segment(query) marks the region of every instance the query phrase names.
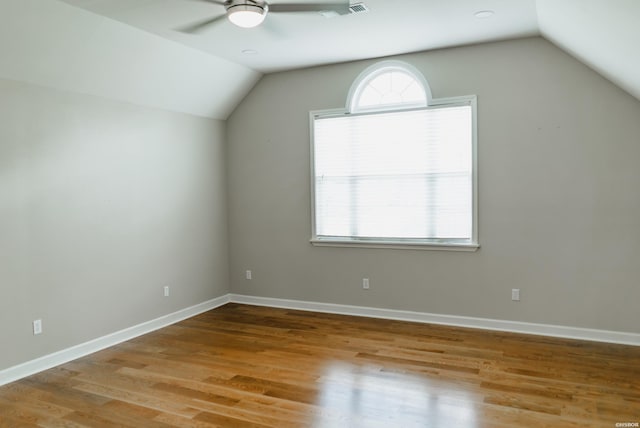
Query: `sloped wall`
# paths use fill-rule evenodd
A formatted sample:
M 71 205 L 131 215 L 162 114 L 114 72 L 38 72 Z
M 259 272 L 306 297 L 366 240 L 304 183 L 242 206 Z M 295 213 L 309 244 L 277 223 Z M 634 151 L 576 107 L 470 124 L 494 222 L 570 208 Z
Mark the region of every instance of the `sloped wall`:
M 122 23 L 55 0 L 5 0 L 0 3 L 0 78 L 21 81 L 56 89 L 97 96 L 148 107 L 224 120 L 260 77 L 260 73 L 243 66 L 185 46 Z

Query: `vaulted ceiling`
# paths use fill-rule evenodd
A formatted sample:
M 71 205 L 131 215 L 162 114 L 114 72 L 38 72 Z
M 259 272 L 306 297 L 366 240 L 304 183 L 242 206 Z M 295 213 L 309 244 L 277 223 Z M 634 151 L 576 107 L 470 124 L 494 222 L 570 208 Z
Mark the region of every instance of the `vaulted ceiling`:
M 176 31 L 196 22 L 224 14 L 224 6 L 205 0 L 0 0 L 0 77 L 202 116 L 224 119 L 264 73 L 309 66 L 530 36 L 541 35 L 640 99 L 640 0 L 391 0 L 364 0 L 368 12 L 329 17 L 318 13 L 291 13 L 269 14 L 262 26 L 251 29 L 240 29 L 223 19 L 195 34 Z M 300 3 L 337 2 L 333 0 L 296 0 Z M 476 17 L 482 11 L 494 12 L 488 17 Z M 272 0 L 274 5 L 283 0 Z
M 195 34 L 187 34 L 175 30 L 203 19 L 224 15 L 225 7 L 205 0 L 148 0 L 144 1 L 118 0 L 64 0 L 64 1 L 145 30 L 163 37 L 246 66 L 264 73 L 307 66 L 398 54 L 458 45 L 534 35 L 538 34 L 535 0 L 351 0 L 352 3 L 363 1 L 369 12 L 336 16 L 328 18 L 319 13 L 269 13 L 263 25 L 250 29 L 240 28 L 223 19 Z M 270 4 L 287 3 L 348 3 L 348 0 L 269 0 Z M 473 14 L 486 8 L 496 12 L 488 19 L 476 19 Z M 248 50 L 255 53 L 243 54 Z

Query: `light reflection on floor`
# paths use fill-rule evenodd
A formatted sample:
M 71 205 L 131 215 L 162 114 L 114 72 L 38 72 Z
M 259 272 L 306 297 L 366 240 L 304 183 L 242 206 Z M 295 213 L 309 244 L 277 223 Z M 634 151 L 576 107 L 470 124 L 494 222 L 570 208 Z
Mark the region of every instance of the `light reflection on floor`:
M 449 390 L 443 381 L 433 380 L 423 375 L 383 371 L 380 367 L 351 365 L 347 363 L 336 362 L 327 367 L 325 375 L 319 381 L 321 388 L 318 405 L 323 409 L 322 415 L 318 416 L 313 424 L 313 428 L 362 427 L 400 427 L 404 428 L 453 427 L 473 428 L 477 426 L 476 419 L 476 410 L 472 397 L 452 384 Z

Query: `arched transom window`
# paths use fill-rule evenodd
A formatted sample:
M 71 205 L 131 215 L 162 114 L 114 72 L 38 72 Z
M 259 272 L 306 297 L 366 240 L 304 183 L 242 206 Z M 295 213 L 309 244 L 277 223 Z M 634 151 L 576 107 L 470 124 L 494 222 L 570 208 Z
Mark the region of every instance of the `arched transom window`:
M 347 96 L 346 110 L 311 111 L 312 149 L 312 225 L 314 245 L 387 246 L 416 248 L 477 249 L 476 146 L 476 97 L 472 96 L 433 100 L 427 82 L 419 71 L 410 65 L 396 61 L 383 61 L 366 69 L 355 79 Z
M 364 111 L 373 109 L 390 108 L 388 109 L 427 106 L 430 98 L 430 92 L 426 82 L 419 72 L 409 65 L 395 61 L 384 61 L 366 69 L 355 81 L 348 98 L 348 109 L 352 112 Z

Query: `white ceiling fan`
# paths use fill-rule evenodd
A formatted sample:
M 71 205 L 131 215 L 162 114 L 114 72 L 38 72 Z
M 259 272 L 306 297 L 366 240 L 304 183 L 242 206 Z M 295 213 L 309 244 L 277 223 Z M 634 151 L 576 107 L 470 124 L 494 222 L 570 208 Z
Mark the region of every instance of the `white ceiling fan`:
M 340 2 L 338 1 L 330 3 L 278 3 L 270 4 L 265 0 L 228 0 L 224 1 L 216 0 L 198 0 L 198 1 L 220 5 L 225 7 L 226 13 L 218 16 L 201 21 L 179 29 L 179 31 L 189 33 L 195 33 L 209 26 L 217 23 L 227 17 L 230 22 L 240 27 L 247 28 L 255 27 L 261 24 L 269 13 L 290 13 L 303 12 L 320 13 L 326 16 L 350 14 L 350 5 L 349 0 Z

